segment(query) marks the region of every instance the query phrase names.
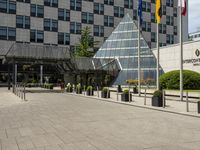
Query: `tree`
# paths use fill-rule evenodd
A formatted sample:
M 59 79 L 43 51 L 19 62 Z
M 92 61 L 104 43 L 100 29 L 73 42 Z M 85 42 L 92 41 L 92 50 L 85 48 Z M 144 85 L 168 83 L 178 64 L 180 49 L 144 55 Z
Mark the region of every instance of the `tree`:
M 90 27 L 86 26 L 83 30 L 82 28 L 81 34 L 81 38 L 79 38 L 79 44 L 78 42 L 75 46 L 75 57 L 93 57 L 94 53 L 94 52 L 91 51 L 92 48 L 96 46 L 95 45 L 99 44 L 98 43 L 98 41 L 94 41 L 93 37 L 91 35 L 91 31 Z

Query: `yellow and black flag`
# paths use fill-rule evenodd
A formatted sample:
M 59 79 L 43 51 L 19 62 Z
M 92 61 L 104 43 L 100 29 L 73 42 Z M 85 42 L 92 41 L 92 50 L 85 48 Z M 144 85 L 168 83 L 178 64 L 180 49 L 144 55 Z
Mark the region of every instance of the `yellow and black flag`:
M 162 15 L 162 5 L 161 0 L 156 0 L 156 18 L 158 25 L 160 23 Z

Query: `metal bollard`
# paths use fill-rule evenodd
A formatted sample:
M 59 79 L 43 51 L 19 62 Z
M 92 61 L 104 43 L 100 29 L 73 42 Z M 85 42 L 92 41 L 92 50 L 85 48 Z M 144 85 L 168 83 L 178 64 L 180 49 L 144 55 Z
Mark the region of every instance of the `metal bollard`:
M 24 101 L 26 100 L 26 96 L 25 85 L 24 86 L 24 90 L 23 88 L 24 97 L 23 95 Z
M 146 89 L 145 87 L 144 96 L 144 105 L 146 105 Z
M 186 111 L 189 112 L 189 105 L 188 94 L 188 90 L 186 93 Z
M 130 88 L 130 84 L 129 86 L 129 102 L 131 102 L 131 95 Z
M 86 95 L 86 88 L 85 90 L 86 87 L 84 85 L 84 95 Z
M 162 95 L 163 101 L 163 107 L 164 109 L 166 105 L 165 102 L 165 90 L 163 90 L 163 97 Z
M 109 86 L 107 89 L 107 93 L 106 97 L 109 98 Z
M 97 95 L 99 99 L 99 87 L 97 85 Z

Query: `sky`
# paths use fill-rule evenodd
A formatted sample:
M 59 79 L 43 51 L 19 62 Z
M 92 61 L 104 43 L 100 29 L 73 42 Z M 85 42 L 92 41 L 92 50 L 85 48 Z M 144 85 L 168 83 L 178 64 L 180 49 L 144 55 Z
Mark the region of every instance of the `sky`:
M 189 32 L 193 32 L 197 31 L 198 26 L 200 29 L 200 0 L 188 0 L 189 4 Z

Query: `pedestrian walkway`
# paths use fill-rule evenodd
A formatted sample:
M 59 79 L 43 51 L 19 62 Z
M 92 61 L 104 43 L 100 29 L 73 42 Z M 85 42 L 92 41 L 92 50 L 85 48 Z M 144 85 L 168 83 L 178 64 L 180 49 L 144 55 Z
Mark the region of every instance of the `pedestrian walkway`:
M 3 150 L 145 150 L 197 150 L 200 146 L 200 119 L 198 118 L 191 117 L 151 110 L 113 103 L 103 101 L 83 96 L 76 96 L 71 94 L 61 93 L 27 93 L 26 97 L 27 101 L 23 101 L 9 91 L 5 89 L 0 88 L 0 94 L 5 96 L 0 98 L 0 105 L 4 105 L 4 107 L 0 107 L 0 149 Z

